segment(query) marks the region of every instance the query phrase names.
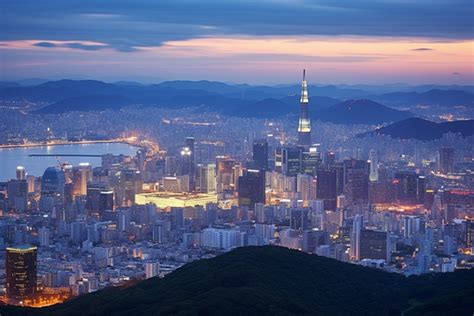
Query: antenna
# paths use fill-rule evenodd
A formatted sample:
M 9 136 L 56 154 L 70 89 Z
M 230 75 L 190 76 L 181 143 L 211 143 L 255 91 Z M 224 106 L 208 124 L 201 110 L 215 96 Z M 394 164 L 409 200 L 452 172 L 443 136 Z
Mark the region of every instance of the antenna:
M 305 79 L 305 69 L 303 69 L 303 82 Z

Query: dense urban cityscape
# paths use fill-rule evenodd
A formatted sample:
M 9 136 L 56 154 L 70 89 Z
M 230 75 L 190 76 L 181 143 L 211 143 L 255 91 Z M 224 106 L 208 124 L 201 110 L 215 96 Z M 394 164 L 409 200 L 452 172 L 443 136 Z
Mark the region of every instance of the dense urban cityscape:
M 311 123 L 308 84 L 303 73 L 300 98 L 300 117 L 291 121 L 226 118 L 205 114 L 166 111 L 167 117 L 157 115 L 150 121 L 134 118 L 133 132 L 116 125 L 107 126 L 114 118 L 96 123 L 88 118 L 80 124 L 65 125 L 62 120 L 73 120 L 70 115 L 53 118 L 60 124 L 45 122 L 43 127 L 30 131 L 25 121 L 3 139 L 3 147 L 54 146 L 86 143 L 123 142 L 135 147 L 135 155 L 99 154 L 101 165 L 88 164 L 88 154 L 80 155 L 84 162 L 71 166 L 67 154 L 54 154 L 58 164 L 49 166 L 40 174 L 29 174 L 27 166 L 16 166 L 16 177 L 0 183 L 0 239 L 3 273 L 3 301 L 9 304 L 38 307 L 54 304 L 76 296 L 157 276 L 162 277 L 189 262 L 213 257 L 237 247 L 271 245 L 285 247 L 408 276 L 436 272 L 452 272 L 457 269 L 470 269 L 474 264 L 474 211 L 473 138 L 450 132 L 437 141 L 400 140 L 381 135 L 355 136 L 373 126 L 336 128 L 322 122 Z M 102 125 L 103 133 L 93 132 Z M 148 124 L 156 124 L 155 129 L 148 129 Z

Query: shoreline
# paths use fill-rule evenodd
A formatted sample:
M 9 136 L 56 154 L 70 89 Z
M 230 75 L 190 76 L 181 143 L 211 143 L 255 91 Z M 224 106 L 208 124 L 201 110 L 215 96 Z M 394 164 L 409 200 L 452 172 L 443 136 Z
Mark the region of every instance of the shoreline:
M 142 148 L 146 148 L 146 146 L 142 144 L 137 143 L 129 139 L 112 139 L 108 140 L 93 140 L 73 141 L 69 141 L 47 142 L 36 143 L 24 144 L 0 144 L 0 150 L 3 149 L 26 148 L 37 147 L 59 146 L 72 145 L 91 144 L 114 143 L 122 143 L 127 144 L 134 147 Z

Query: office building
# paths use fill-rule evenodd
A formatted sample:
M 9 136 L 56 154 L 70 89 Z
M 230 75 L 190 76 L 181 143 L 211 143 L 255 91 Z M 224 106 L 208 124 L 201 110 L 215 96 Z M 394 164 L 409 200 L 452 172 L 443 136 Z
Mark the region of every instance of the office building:
M 216 192 L 216 165 L 214 164 L 208 164 L 204 166 L 200 165 L 198 167 L 198 172 L 199 184 L 200 192 L 205 193 L 212 193 Z
M 372 182 L 378 181 L 379 180 L 378 169 L 378 161 L 377 152 L 374 150 L 370 150 L 369 153 L 369 161 L 368 159 L 370 169 L 369 176 L 369 180 Z
M 360 255 L 359 259 L 380 259 L 387 260 L 387 232 L 364 229 L 360 230 Z
M 439 170 L 440 172 L 446 174 L 455 172 L 454 171 L 454 148 L 450 147 L 441 147 L 439 151 Z
M 21 166 L 17 166 L 16 169 L 16 179 L 19 180 L 26 180 L 26 171 L 25 167 Z
M 32 246 L 26 246 L 8 247 L 6 250 L 6 292 L 8 298 L 21 299 L 25 298 L 36 293 L 37 285 L 37 248 Z
M 252 154 L 253 164 L 252 168 L 265 171 L 268 170 L 268 143 L 264 140 L 256 140 L 253 144 L 253 149 Z
M 238 202 L 239 206 L 246 206 L 253 211 L 255 203 L 265 203 L 265 175 L 264 171 L 249 169 L 239 178 L 238 185 Z

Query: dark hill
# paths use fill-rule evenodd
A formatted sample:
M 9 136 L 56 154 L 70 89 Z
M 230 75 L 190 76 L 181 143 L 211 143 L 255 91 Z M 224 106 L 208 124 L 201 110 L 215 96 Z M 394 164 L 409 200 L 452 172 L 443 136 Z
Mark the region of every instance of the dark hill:
M 418 118 L 409 118 L 376 130 L 372 133 L 379 134 L 388 135 L 393 138 L 410 139 L 415 139 L 427 141 L 441 138 L 443 134 L 450 132 L 455 133 L 460 133 L 465 137 L 474 135 L 474 120 L 469 120 L 449 122 L 437 123 Z
M 336 123 L 349 124 L 378 124 L 386 122 L 395 122 L 413 116 L 413 114 L 405 111 L 401 111 L 390 108 L 376 102 L 369 100 L 362 99 L 358 100 L 348 100 L 334 105 L 327 108 L 310 112 L 313 118 Z
M 255 102 L 248 102 L 244 100 L 238 100 L 238 103 L 233 104 L 231 103 L 221 108 L 215 107 L 214 109 L 224 114 L 242 117 L 273 118 L 284 116 L 289 114 L 298 115 L 300 110 L 300 96 L 288 96 L 280 99 L 268 98 Z M 342 101 L 327 97 L 320 97 L 316 96 L 310 98 L 310 102 L 309 107 L 311 111 L 323 108 L 327 108 Z
M 86 95 L 88 96 L 83 96 L 65 99 L 45 107 L 36 111 L 36 113 L 47 114 L 54 114 L 67 112 L 72 111 L 102 111 L 108 109 L 118 109 L 125 106 L 132 104 L 131 100 L 125 97 L 117 95 Z
M 112 288 L 89 294 L 59 305 L 39 310 L 7 307 L 0 307 L 2 315 L 169 315 L 281 315 L 304 314 L 337 315 L 399 315 L 406 309 L 406 315 L 421 313 L 428 315 L 440 311 L 448 313 L 455 312 L 457 316 L 472 313 L 474 306 L 474 300 L 468 300 L 473 288 L 474 280 L 474 271 L 459 271 L 451 273 L 406 278 L 400 275 L 386 273 L 382 271 L 341 262 L 280 247 L 267 246 L 240 248 L 212 259 L 196 261 L 186 265 L 162 279 L 153 278 L 127 288 Z M 455 304 L 446 302 L 451 294 L 455 294 L 462 299 Z

